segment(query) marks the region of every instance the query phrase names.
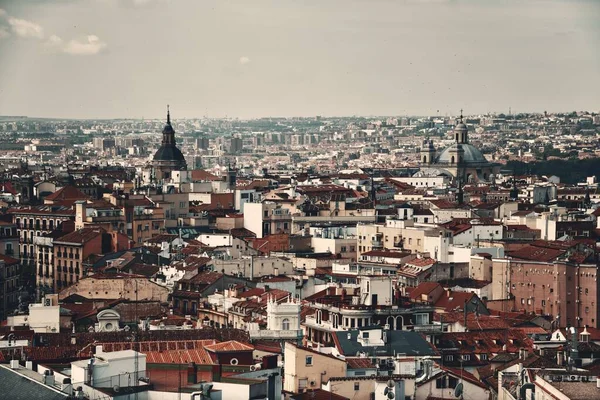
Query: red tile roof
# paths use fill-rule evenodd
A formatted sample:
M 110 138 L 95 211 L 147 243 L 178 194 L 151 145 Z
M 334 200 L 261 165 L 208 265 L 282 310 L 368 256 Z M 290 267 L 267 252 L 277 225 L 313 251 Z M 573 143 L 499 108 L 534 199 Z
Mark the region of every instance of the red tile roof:
M 303 393 L 291 396 L 291 400 L 348 400 L 350 398 L 339 395 L 338 394 L 321 389 L 315 389 L 313 390 L 309 390 Z
M 54 240 L 54 243 L 74 243 L 81 244 L 86 243 L 102 234 L 105 230 L 98 228 L 84 228 L 72 232 L 58 238 Z
M 206 350 L 216 353 L 225 352 L 253 351 L 254 347 L 248 344 L 243 343 L 233 340 L 229 341 L 216 344 L 204 346 Z
M 411 265 L 420 267 L 424 267 L 432 265 L 436 263 L 436 260 L 427 257 L 425 258 L 416 258 L 406 263 L 407 265 Z
M 349 358 L 345 361 L 347 361 L 348 368 L 353 369 L 364 369 L 375 368 L 375 366 L 372 362 L 372 358 Z
M 7 265 L 10 265 L 19 264 L 20 261 L 19 260 L 9 256 L 2 254 L 0 254 L 0 261 L 5 261 L 3 262 Z
M 410 295 L 410 296 L 413 300 L 421 297 L 422 294 L 428 295 L 436 289 L 441 287 L 440 283 L 434 282 L 423 282 L 418 285 L 418 286 L 411 290 Z
M 75 201 L 82 200 L 87 200 L 89 197 L 73 186 L 66 186 L 62 188 L 46 197 L 45 199 L 54 202 L 59 202 L 62 204 L 71 203 L 72 205 Z
M 452 291 L 449 294 L 448 291 L 444 291 L 444 293 L 440 297 L 435 303 L 434 306 L 437 308 L 442 308 L 448 311 L 459 309 L 463 309 L 465 304 L 471 301 L 476 295 L 473 293 L 462 292 Z
M 199 181 L 218 181 L 222 180 L 221 178 L 211 173 L 204 170 L 198 169 L 200 170 L 192 170 L 191 173 L 192 180 Z

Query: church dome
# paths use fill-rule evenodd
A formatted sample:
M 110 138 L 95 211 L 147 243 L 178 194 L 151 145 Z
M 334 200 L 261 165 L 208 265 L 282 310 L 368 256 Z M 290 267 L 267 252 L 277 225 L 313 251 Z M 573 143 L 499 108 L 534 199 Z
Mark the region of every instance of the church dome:
M 167 115 L 167 122 L 162 131 L 162 142 L 160 147 L 156 152 L 153 158 L 155 166 L 167 166 L 179 169 L 185 169 L 186 165 L 185 159 L 181 151 L 176 146 L 175 132 L 171 124 L 169 109 Z
M 463 152 L 462 161 L 463 164 L 477 164 L 488 163 L 488 162 L 483 155 L 479 149 L 472 145 L 467 143 L 460 144 L 454 144 L 450 146 L 443 150 L 441 154 L 436 158 L 435 162 L 444 164 L 445 163 L 450 164 L 452 159 L 452 155 L 458 152 L 462 150 L 458 148 L 459 145 L 461 147 Z
M 154 161 L 172 161 L 185 162 L 185 159 L 181 151 L 174 145 L 162 145 L 155 154 L 153 158 Z

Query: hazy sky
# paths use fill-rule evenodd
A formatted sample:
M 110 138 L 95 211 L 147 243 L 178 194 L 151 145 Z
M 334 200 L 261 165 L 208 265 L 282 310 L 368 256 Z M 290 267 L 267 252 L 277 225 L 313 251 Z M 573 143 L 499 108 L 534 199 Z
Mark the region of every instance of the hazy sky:
M 271 0 L 0 0 L 0 115 L 85 118 L 162 118 L 168 102 L 174 117 L 224 117 L 371 115 L 456 114 L 461 107 L 468 114 L 489 112 L 558 111 L 588 110 L 600 112 L 600 0 Z

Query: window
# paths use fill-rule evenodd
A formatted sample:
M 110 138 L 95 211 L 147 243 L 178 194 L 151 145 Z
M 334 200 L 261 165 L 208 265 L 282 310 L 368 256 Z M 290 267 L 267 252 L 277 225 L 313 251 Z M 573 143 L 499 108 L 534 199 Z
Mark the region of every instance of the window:
M 282 330 L 289 330 L 290 328 L 290 322 L 288 318 L 284 318 L 282 322 Z
M 369 338 L 369 332 L 363 332 L 362 337 L 365 338 Z
M 452 389 L 456 388 L 456 387 L 458 383 L 458 379 L 451 376 L 449 377 L 448 378 L 448 388 L 452 388 Z
M 486 354 L 481 354 L 480 356 L 480 360 L 483 361 L 489 360 L 488 359 L 488 355 Z
M 453 355 L 446 355 L 444 358 L 445 361 L 453 361 Z
M 466 354 L 462 356 L 462 361 L 470 361 L 470 355 Z
M 354 382 L 354 391 L 358 391 L 360 389 L 360 385 L 359 382 Z
M 304 378 L 306 379 L 299 379 L 298 383 L 298 387 L 299 391 L 302 391 L 307 388 L 308 383 L 308 379 Z
M 429 314 L 423 313 L 419 314 L 416 314 L 414 315 L 415 319 L 415 325 L 428 325 L 429 323 Z
M 306 356 L 305 361 L 306 366 L 312 366 L 313 364 L 313 357 L 311 356 Z

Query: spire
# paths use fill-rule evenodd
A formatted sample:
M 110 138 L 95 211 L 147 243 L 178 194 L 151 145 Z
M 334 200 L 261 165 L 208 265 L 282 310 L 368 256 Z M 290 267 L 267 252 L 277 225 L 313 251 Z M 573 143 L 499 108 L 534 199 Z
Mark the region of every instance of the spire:
M 463 123 L 463 110 L 461 107 L 460 114 L 460 123 Z
M 170 113 L 169 106 L 167 103 L 167 124 L 169 125 L 171 124 L 170 117 Z

